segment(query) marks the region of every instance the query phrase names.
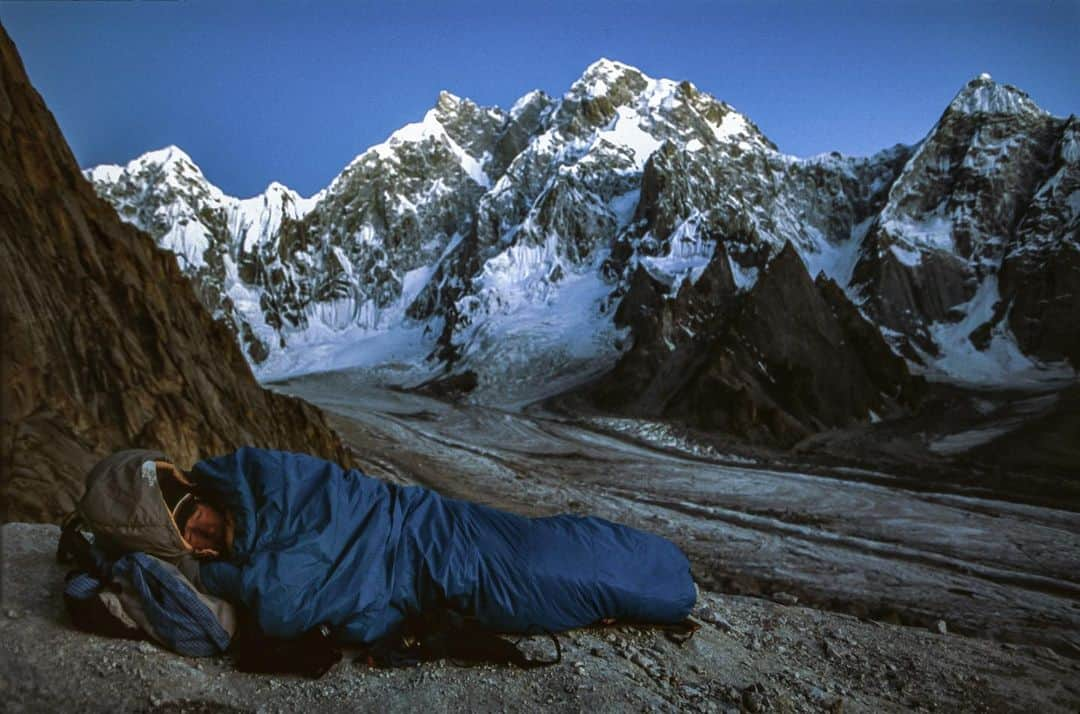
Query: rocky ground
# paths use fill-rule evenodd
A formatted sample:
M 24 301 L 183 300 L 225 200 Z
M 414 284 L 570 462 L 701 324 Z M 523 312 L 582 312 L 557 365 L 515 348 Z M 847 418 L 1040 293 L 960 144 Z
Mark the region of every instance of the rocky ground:
M 464 668 L 442 663 L 391 671 L 374 670 L 348 656 L 318 681 L 236 673 L 228 658 L 186 659 L 146 642 L 120 641 L 79 633 L 66 621 L 61 596 L 64 569 L 52 558 L 59 530 L 54 526 L 11 523 L 3 526 L 3 595 L 0 637 L 4 643 L 0 673 L 0 695 L 6 712 L 75 711 L 144 712 L 413 711 L 593 711 L 825 712 L 964 711 L 1072 712 L 1080 705 L 1080 664 L 1043 648 L 1002 644 L 925 629 L 889 625 L 758 599 L 704 592 L 695 613 L 704 625 L 689 642 L 678 646 L 660 630 L 623 626 L 576 631 L 562 635 L 563 663 L 531 672 L 509 667 Z M 551 651 L 551 643 L 536 638 L 524 646 Z

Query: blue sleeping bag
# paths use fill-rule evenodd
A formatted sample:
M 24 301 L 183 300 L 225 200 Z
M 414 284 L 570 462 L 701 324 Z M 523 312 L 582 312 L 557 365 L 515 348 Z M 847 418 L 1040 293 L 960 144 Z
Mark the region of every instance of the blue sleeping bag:
M 525 633 L 554 632 L 590 624 L 605 618 L 654 623 L 676 623 L 688 616 L 696 597 L 688 560 L 676 545 L 660 537 L 594 517 L 560 516 L 531 519 L 468 502 L 447 498 L 422 487 L 398 487 L 312 456 L 244 447 L 234 453 L 199 462 L 192 471 L 198 487 L 216 494 L 235 517 L 235 538 L 229 559 L 203 562 L 200 571 L 203 585 L 210 593 L 251 609 L 265 634 L 288 639 L 326 623 L 343 642 L 369 643 L 396 631 L 406 618 L 434 608 L 448 607 L 495 631 Z

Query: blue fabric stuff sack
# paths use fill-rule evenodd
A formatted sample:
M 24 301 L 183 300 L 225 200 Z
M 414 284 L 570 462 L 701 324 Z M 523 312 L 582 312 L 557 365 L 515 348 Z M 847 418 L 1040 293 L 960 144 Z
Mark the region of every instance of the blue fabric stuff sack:
M 174 567 L 152 556 L 137 552 L 122 556 L 113 563 L 103 567 L 108 583 L 87 572 L 80 573 L 69 579 L 64 592 L 66 597 L 78 599 L 101 598 L 107 611 L 134 634 L 137 630 L 146 634 L 170 650 L 186 656 L 203 657 L 221 654 L 229 647 L 232 635 L 227 620 L 223 623 L 220 610 L 212 607 L 194 589 L 190 582 Z
M 149 632 L 169 649 L 184 655 L 197 657 L 217 655 L 227 650 L 232 635 L 224 628 L 216 615 L 197 595 L 187 581 L 161 561 L 142 553 L 133 553 L 119 559 L 113 566 L 113 579 L 123 579 L 139 599 Z
M 312 456 L 244 447 L 234 453 L 199 462 L 192 471 L 198 489 L 216 496 L 235 518 L 235 539 L 228 559 L 200 563 L 201 584 L 207 592 L 252 610 L 262 631 L 273 637 L 292 638 L 325 623 L 340 641 L 367 644 L 397 631 L 406 619 L 437 608 L 450 608 L 490 630 L 512 633 L 555 632 L 591 624 L 605 618 L 660 624 L 679 623 L 687 617 L 697 597 L 688 561 L 679 548 L 666 539 L 598 518 L 567 515 L 530 519 L 469 502 L 445 498 L 426 488 L 396 486 Z

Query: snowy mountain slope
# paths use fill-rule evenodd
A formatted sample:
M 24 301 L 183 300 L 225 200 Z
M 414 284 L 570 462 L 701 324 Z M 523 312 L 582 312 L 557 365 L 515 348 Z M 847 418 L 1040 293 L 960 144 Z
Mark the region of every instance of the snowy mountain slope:
M 684 282 L 698 280 L 721 243 L 738 292 L 749 291 L 769 259 L 790 241 L 813 277 L 820 272 L 835 281 L 906 357 L 922 367 L 964 377 L 962 355 L 989 349 L 1003 339 L 1020 358 L 1009 363 L 991 357 L 990 379 L 1033 364 L 1023 353 L 1050 360 L 1066 357 L 1067 335 L 1047 336 L 1035 310 L 1062 280 L 1046 278 L 1038 291 L 1028 287 L 1059 263 L 1051 258 L 1076 235 L 1076 123 L 1049 116 L 1020 91 L 981 76 L 963 88 L 924 141 L 915 147 L 898 145 L 866 159 L 830 154 L 804 159 L 783 155 L 745 116 L 688 83 L 652 78 L 628 65 L 602 58 L 590 66 L 560 99 L 530 91 L 508 111 L 483 107 L 443 92 L 421 121 L 402 128 L 352 161 L 323 192 L 306 201 L 280 186 L 245 202 L 222 195 L 178 149 L 148 154 L 123 169 L 102 166 L 87 173 L 124 218 L 150 231 L 203 287 L 204 301 L 235 328 L 262 378 L 377 361 L 376 341 L 395 345 L 393 361 L 423 367 L 409 374 L 476 371 L 481 394 L 513 385 L 571 379 L 614 363 L 628 338 L 611 317 L 637 270 L 644 269 L 673 297 Z M 1046 314 L 1055 322 L 1077 313 L 1068 299 Z M 985 281 L 1001 272 L 993 297 Z M 976 307 L 984 317 L 969 331 Z
M 266 319 L 259 309 L 258 297 L 251 306 L 234 289 L 238 285 L 237 266 L 250 252 L 275 241 L 285 220 L 296 220 L 308 212 L 319 201 L 320 195 L 306 199 L 279 183 L 271 183 L 262 194 L 246 199 L 231 198 L 209 182 L 187 154 L 174 146 L 142 155 L 125 166 L 103 165 L 84 172 L 99 194 L 113 204 L 122 219 L 149 233 L 160 246 L 175 253 L 180 267 L 192 280 L 200 299 L 215 318 L 224 319 L 238 336 L 248 358 L 257 363 L 267 358 L 273 341 L 265 328 Z

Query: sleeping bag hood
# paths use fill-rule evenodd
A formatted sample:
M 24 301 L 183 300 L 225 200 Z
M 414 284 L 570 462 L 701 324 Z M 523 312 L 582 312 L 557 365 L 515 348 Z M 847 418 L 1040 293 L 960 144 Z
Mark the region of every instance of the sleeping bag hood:
M 117 452 L 103 459 L 87 475 L 86 490 L 76 509 L 83 521 L 107 549 L 118 552 L 140 551 L 170 562 L 190 560 L 193 550 L 183 539 L 168 508 L 153 461 L 170 461 L 165 454 L 156 450 L 132 449 Z

